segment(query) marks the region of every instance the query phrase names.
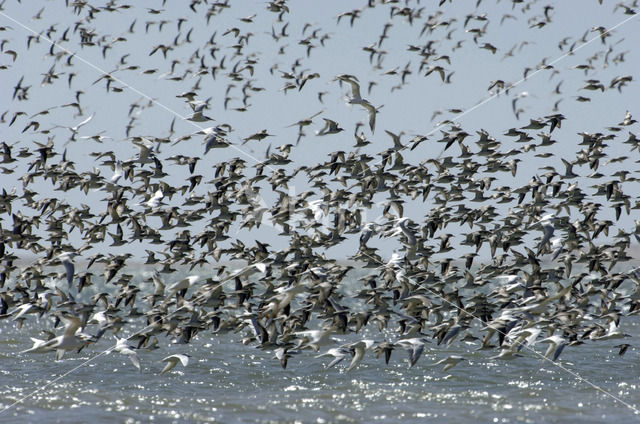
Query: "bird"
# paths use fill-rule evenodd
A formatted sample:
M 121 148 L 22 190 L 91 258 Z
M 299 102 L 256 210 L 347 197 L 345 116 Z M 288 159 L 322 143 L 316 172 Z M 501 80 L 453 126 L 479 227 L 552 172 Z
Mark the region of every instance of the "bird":
M 124 174 L 123 165 L 122 161 L 118 160 L 117 160 L 114 167 L 114 173 L 109 182 L 115 185 L 121 179 Z
M 78 333 L 78 331 L 82 325 L 82 320 L 77 316 L 61 313 L 57 315 L 60 320 L 65 321 L 65 328 L 62 335 L 52 338 L 41 345 L 39 345 L 36 351 L 41 352 L 56 351 L 56 359 L 61 360 L 66 351 L 75 350 L 81 350 L 83 347 L 92 342 L 92 338 L 86 334 Z
M 185 119 L 192 122 L 206 122 L 214 119 L 203 114 L 204 110 L 208 107 L 207 106 L 206 102 L 200 102 L 197 101 L 193 102 L 188 102 L 192 108 L 193 112 L 191 116 Z
M 361 362 L 364 357 L 366 351 L 372 348 L 376 342 L 370 339 L 364 339 L 357 342 L 352 343 L 345 346 L 353 354 L 352 361 L 346 369 L 346 373 L 350 371 L 357 367 Z
M 168 372 L 174 368 L 178 363 L 181 363 L 183 367 L 187 366 L 189 362 L 190 355 L 186 354 L 173 354 L 162 359 L 162 362 L 166 362 L 166 364 L 160 373 L 160 375 L 164 374 Z
M 33 343 L 32 347 L 28 349 L 24 350 L 20 352 L 21 354 L 28 353 L 45 353 L 50 351 L 49 347 L 48 340 L 43 340 L 31 337 L 30 338 Z
M 168 293 L 166 297 L 165 302 L 172 298 L 173 296 L 178 295 L 183 298 L 188 290 L 194 283 L 198 281 L 200 277 L 197 275 L 192 275 L 180 280 L 166 288 Z
M 334 326 L 330 326 L 317 330 L 310 330 L 298 331 L 293 333 L 299 340 L 298 346 L 295 348 L 301 350 L 310 348 L 316 352 L 322 347 L 333 344 L 334 340 L 331 336 L 334 330 Z
M 379 109 L 375 107 L 367 100 L 362 98 L 360 92 L 360 86 L 357 80 L 353 75 L 344 74 L 336 77 L 335 79 L 349 84 L 351 88 L 351 96 L 348 100 L 348 103 L 352 105 L 356 104 L 362 106 L 367 110 L 369 119 L 369 126 L 372 133 L 374 133 L 375 129 L 376 115 Z
M 549 345 L 544 355 L 543 359 L 549 359 L 555 362 L 559 357 L 568 343 L 566 339 L 558 335 L 553 335 L 539 341 L 539 343 L 548 343 Z
M 623 356 L 631 345 L 626 343 L 624 344 L 616 345 L 615 347 L 619 349 L 618 354 L 619 356 Z
M 409 358 L 408 359 L 408 368 L 412 368 L 417 362 L 423 353 L 426 341 L 421 338 L 407 338 L 396 341 L 395 345 L 399 346 L 407 350 Z
M 230 145 L 224 138 L 226 135 L 226 131 L 222 127 L 218 126 L 218 127 L 205 128 L 200 132 L 205 134 L 206 136 L 203 142 L 205 146 L 205 150 L 204 155 L 206 155 L 211 149 L 216 148 L 224 148 Z
M 406 226 L 409 225 L 409 217 L 401 217 L 397 219 L 395 226 L 396 225 L 407 239 L 407 244 L 410 246 L 415 246 L 417 243 L 417 239 L 412 231 Z
M 463 357 L 458 355 L 449 355 L 449 356 L 438 361 L 433 364 L 434 366 L 441 365 L 445 364 L 444 365 L 443 371 L 445 372 L 456 366 L 459 363 L 465 360 L 467 360 Z
M 331 134 L 336 134 L 344 130 L 344 129 L 339 127 L 338 123 L 332 120 L 325 118 L 322 119 L 325 121 L 325 126 L 320 130 L 316 132 L 316 135 L 321 136 L 323 136 Z
M 145 137 L 137 137 L 133 139 L 133 143 L 139 148 L 139 152 L 137 158 L 133 159 L 140 164 L 145 164 L 153 162 L 154 153 L 153 152 L 154 145 L 152 141 Z
M 127 356 L 134 366 L 141 372 L 141 367 L 140 362 L 138 356 L 133 347 L 127 344 L 129 338 L 118 338 L 117 336 L 113 336 L 116 338 L 116 344 L 112 350 L 123 355 Z
M 400 139 L 403 134 L 402 132 L 399 134 L 392 133 L 391 131 L 387 130 L 384 131 L 392 138 L 394 144 L 393 149 L 398 150 L 403 150 L 405 146 L 401 143 Z
M 144 204 L 146 207 L 151 208 L 157 208 L 160 204 L 164 196 L 162 189 L 159 189 L 155 191 L 155 192 Z
M 61 262 L 65 269 L 66 275 L 66 279 L 69 287 L 71 288 L 75 272 L 75 267 L 72 261 L 74 257 L 79 254 L 76 252 L 65 252 L 60 254 L 57 259 Z
M 605 334 L 595 337 L 594 340 L 608 340 L 629 337 L 631 337 L 631 335 L 625 333 L 620 330 L 615 320 L 612 319 L 609 321 L 609 325 Z
M 72 127 L 67 126 L 59 125 L 54 126 L 54 128 L 66 128 L 70 130 L 72 134 L 70 139 L 68 140 L 66 144 L 67 144 L 71 141 L 75 141 L 78 134 L 79 129 L 83 126 L 87 124 L 94 118 L 95 114 L 94 112 L 93 114 L 76 125 Z
M 268 133 L 266 129 L 264 129 L 247 137 L 243 139 L 243 144 L 247 143 L 248 141 L 255 140 L 260 141 L 266 138 L 266 137 L 270 137 L 274 135 L 268 134 Z
M 335 348 L 329 348 L 326 352 L 316 355 L 315 358 L 320 358 L 328 356 L 333 356 L 331 357 L 335 358 L 324 367 L 328 369 L 333 367 L 342 361 L 349 356 L 350 352 L 347 348 L 343 347 L 337 347 Z

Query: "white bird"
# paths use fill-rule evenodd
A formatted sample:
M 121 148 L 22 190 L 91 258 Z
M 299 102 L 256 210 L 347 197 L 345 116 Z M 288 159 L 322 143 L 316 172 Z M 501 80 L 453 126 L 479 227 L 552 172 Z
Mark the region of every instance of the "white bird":
M 245 277 L 247 278 L 252 275 L 259 272 L 264 273 L 266 270 L 266 264 L 262 263 L 255 263 L 246 266 L 246 267 L 237 270 L 233 272 L 219 282 L 222 283 L 236 278 Z
M 205 146 L 205 150 L 204 154 L 207 155 L 208 151 L 214 148 L 222 148 L 226 147 L 231 144 L 222 138 L 226 135 L 226 134 L 222 128 L 218 127 L 214 127 L 212 128 L 206 128 L 202 131 L 206 136 L 203 142 Z
M 525 328 L 517 330 L 513 330 L 506 335 L 503 345 L 508 343 L 511 349 L 519 351 L 525 346 L 531 348 L 535 344 L 538 337 L 542 330 L 537 327 L 532 327 L 530 328 Z
M 538 247 L 538 252 L 536 253 L 540 254 L 542 250 L 550 240 L 552 237 L 555 231 L 555 227 L 549 222 L 542 224 L 543 232 L 543 236 Z
M 555 261 L 562 252 L 564 248 L 564 239 L 561 237 L 555 237 L 550 240 L 550 250 L 553 251 L 551 261 Z
M 111 177 L 110 182 L 113 184 L 117 184 L 118 180 L 124 175 L 122 161 L 118 160 L 117 160 L 115 165 L 114 172 L 113 176 Z
M 52 339 L 43 344 L 40 348 L 46 351 L 51 351 L 56 350 L 57 356 L 56 354 L 57 361 L 61 359 L 66 351 L 71 350 L 79 350 L 91 341 L 91 336 L 83 333 L 78 333 L 79 328 L 82 326 L 82 322 L 79 317 L 60 313 L 59 316 L 61 320 L 65 321 L 65 329 L 63 334 Z
M 549 346 L 546 351 L 544 357 L 553 361 L 556 361 L 564 349 L 567 345 L 567 340 L 562 337 L 557 335 L 554 335 L 541 340 L 540 339 L 539 343 L 549 343 Z
M 199 275 L 191 275 L 171 285 L 167 289 L 168 293 L 166 298 L 166 302 L 179 292 L 183 298 L 186 292 L 191 286 L 193 284 L 199 280 Z
M 523 356 L 519 354 L 511 347 L 502 347 L 500 353 L 497 355 L 493 356 L 489 358 L 490 360 L 497 359 L 506 360 L 510 360 Z
M 113 351 L 120 353 L 128 357 L 135 367 L 141 372 L 141 367 L 137 353 L 133 349 L 133 347 L 127 344 L 128 338 L 118 338 L 117 336 L 113 336 L 116 338 L 116 344 L 113 349 Z
M 209 121 L 214 119 L 202 114 L 204 110 L 205 110 L 207 106 L 206 102 L 189 102 L 193 109 L 193 113 L 191 117 L 186 119 L 193 122 L 204 122 Z
M 309 208 L 313 214 L 314 218 L 314 220 L 318 223 L 320 223 L 325 216 L 325 214 L 324 210 L 321 206 L 323 205 L 324 200 L 322 199 L 317 199 L 307 202 L 308 206 L 308 210 Z
M 348 103 L 352 105 L 355 104 L 362 106 L 367 110 L 369 118 L 369 125 L 372 133 L 374 133 L 376 120 L 377 108 L 372 105 L 368 100 L 362 98 L 360 92 L 360 87 L 357 81 L 354 76 L 350 75 L 343 74 L 336 77 L 336 79 L 349 84 L 351 88 L 352 97 L 347 99 Z
M 36 313 L 41 311 L 42 310 L 32 303 L 24 303 L 12 311 L 13 316 L 12 321 L 16 321 L 21 319 L 25 314 L 30 313 Z
M 160 373 L 160 375 L 164 374 L 168 372 L 174 368 L 179 362 L 185 367 L 189 364 L 189 356 L 185 354 L 175 354 L 164 358 L 161 362 L 168 362 Z
M 364 357 L 366 350 L 371 349 L 376 341 L 368 339 L 364 339 L 357 342 L 346 345 L 346 346 L 353 355 L 352 361 L 345 371 L 348 372 L 358 366 Z
M 161 189 L 158 189 L 150 199 L 145 203 L 147 207 L 151 208 L 155 208 L 159 206 L 162 199 L 163 199 L 164 195 Z
M 441 360 L 433 364 L 431 364 L 435 366 L 444 364 L 444 366 L 443 371 L 447 371 L 455 366 L 462 361 L 467 360 L 463 357 L 458 355 L 451 355 Z
M 305 291 L 305 286 L 293 284 L 291 285 L 274 289 L 275 295 L 266 300 L 261 316 L 270 316 L 274 318 L 285 308 L 290 305 L 295 296 Z
M 47 344 L 48 340 L 43 340 L 31 337 L 30 338 L 34 345 L 30 348 L 22 351 L 19 353 L 45 353 L 50 351 L 52 350 L 48 348 Z
M 133 142 L 140 150 L 136 161 L 142 164 L 150 163 L 153 162 L 153 151 L 154 145 L 152 141 L 144 137 L 138 137 L 133 140 Z
M 321 354 L 315 356 L 315 358 L 319 358 L 327 356 L 332 356 L 334 359 L 328 364 L 327 364 L 325 368 L 331 368 L 339 363 L 347 357 L 350 353 L 350 351 L 344 347 L 340 346 L 342 347 L 332 348 L 328 349 L 327 351 Z
M 360 245 L 362 246 L 366 245 L 367 242 L 370 238 L 375 232 L 375 227 L 377 224 L 373 222 L 367 222 L 363 227 L 361 231 L 360 241 Z
M 71 141 L 75 141 L 79 129 L 86 124 L 91 121 L 95 114 L 95 111 L 93 114 L 81 122 L 76 125 L 72 127 L 59 125 L 54 126 L 54 128 L 65 128 L 69 129 L 72 133 L 72 137 L 64 144 L 68 144 Z
M 299 349 L 311 348 L 316 352 L 318 352 L 320 347 L 334 344 L 335 340 L 330 336 L 335 328 L 331 326 L 329 327 L 325 327 L 320 330 L 307 330 L 292 333 L 297 337 L 301 338 L 297 347 Z
M 65 269 L 67 282 L 69 287 L 71 287 L 75 272 L 75 268 L 74 264 L 71 260 L 78 254 L 75 252 L 64 252 L 57 257 L 61 262 Z
M 165 285 L 159 273 L 156 269 L 153 273 L 151 278 L 154 285 L 154 293 L 150 296 L 152 299 L 152 305 L 158 300 L 164 298 L 165 289 Z
M 594 340 L 608 340 L 622 338 L 631 336 L 621 331 L 616 323 L 616 321 L 612 319 L 609 323 L 608 331 L 604 335 L 594 338 Z
M 388 262 L 384 265 L 379 268 L 391 268 L 395 267 L 399 265 L 403 258 L 401 254 L 396 252 L 393 252 L 391 257 Z
M 506 294 L 511 294 L 517 291 L 526 287 L 523 280 L 517 275 L 500 275 L 495 277 L 498 281 L 501 288 Z
M 417 244 L 417 240 L 412 230 L 410 230 L 407 226 L 409 223 L 409 217 L 402 217 L 397 219 L 396 224 L 395 224 L 406 237 L 407 239 L 407 244 L 410 246 L 414 246 Z
M 418 338 L 406 338 L 408 339 L 403 339 L 396 342 L 396 346 L 400 346 L 407 350 L 409 355 L 409 369 L 415 365 L 422 354 L 426 343 L 424 339 Z

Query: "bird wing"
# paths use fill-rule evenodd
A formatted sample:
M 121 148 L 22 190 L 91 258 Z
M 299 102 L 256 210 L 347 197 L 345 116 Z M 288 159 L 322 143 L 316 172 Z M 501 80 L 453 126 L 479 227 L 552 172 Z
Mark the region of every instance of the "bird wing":
M 95 114 L 95 111 L 93 114 L 86 119 L 81 122 L 71 129 L 73 129 L 76 131 L 82 126 L 87 124 L 88 122 L 92 120 Z
M 127 356 L 133 364 L 138 370 L 141 370 L 141 367 L 139 359 L 137 353 L 131 349 L 127 347 L 127 348 L 120 352 L 123 354 Z
M 182 363 L 182 365 L 186 367 L 188 365 L 189 361 L 189 357 L 187 355 L 179 354 L 175 354 L 177 355 L 173 355 Z
M 369 116 L 369 125 L 372 132 L 374 134 L 376 118 L 377 111 L 375 107 L 368 102 L 365 102 L 361 105 L 367 109 Z
M 82 324 L 80 318 L 73 316 L 65 316 L 61 315 L 61 319 L 65 320 L 66 326 L 64 332 L 64 336 L 69 337 L 74 336 L 75 334 Z
M 74 265 L 69 259 L 65 259 L 62 263 L 65 269 L 68 284 L 69 288 L 72 284 L 73 279 L 75 270 L 75 266 Z
M 177 360 L 173 355 L 163 359 L 162 362 L 168 362 L 160 373 L 161 374 L 163 374 L 169 371 L 176 366 L 177 362 Z
M 348 79 L 343 79 L 343 81 L 347 82 L 351 87 L 352 94 L 352 98 L 356 100 L 361 100 L 360 88 L 359 84 L 355 81 Z

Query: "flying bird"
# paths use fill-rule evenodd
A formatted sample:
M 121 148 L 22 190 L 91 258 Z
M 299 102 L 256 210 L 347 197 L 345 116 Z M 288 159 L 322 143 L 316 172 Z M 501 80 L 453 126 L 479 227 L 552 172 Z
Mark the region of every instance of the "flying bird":
M 180 362 L 184 368 L 188 365 L 190 356 L 186 354 L 173 354 L 162 359 L 162 362 L 166 362 L 166 364 L 160 373 L 160 375 L 164 374 L 168 372 L 174 368 Z

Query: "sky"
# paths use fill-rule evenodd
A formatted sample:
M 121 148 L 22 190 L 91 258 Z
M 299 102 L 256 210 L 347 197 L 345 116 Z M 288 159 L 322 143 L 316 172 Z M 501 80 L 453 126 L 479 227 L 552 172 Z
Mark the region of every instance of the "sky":
M 515 177 L 501 172 L 491 186 L 521 187 L 552 168 L 564 174 L 563 158 L 571 162 L 582 148 L 580 132 L 613 134 L 599 168 L 602 178 L 586 178 L 595 171 L 585 166 L 573 169 L 580 176 L 573 179 L 584 191 L 594 191 L 593 185 L 611 180 L 619 169 L 635 172 L 637 153 L 623 143 L 635 126 L 610 130 L 624 120 L 626 112 L 636 113 L 639 99 L 635 73 L 640 66 L 634 35 L 638 33 L 638 20 L 613 2 L 577 1 L 519 3 L 506 1 L 382 2 L 312 1 L 288 2 L 281 19 L 264 1 L 231 2 L 230 6 L 207 18 L 208 2 L 195 2 L 194 11 L 183 2 L 148 1 L 113 11 L 99 9 L 108 2 L 91 2 L 98 8 L 88 20 L 88 7 L 75 13 L 73 6 L 51 1 L 25 2 L 6 0 L 0 13 L 2 51 L 0 55 L 1 137 L 16 152 L 23 148 L 33 151 L 52 136 L 56 152 L 74 162 L 77 173 L 95 170 L 108 179 L 114 171 L 95 155 L 109 151 L 120 161 L 135 159 L 140 149 L 133 142 L 137 136 L 150 139 L 167 175 L 161 180 L 175 187 L 183 186 L 190 172 L 167 159 L 176 155 L 199 157 L 195 173 L 204 177 L 192 193 L 206 196 L 218 165 L 239 158 L 245 161 L 245 175 L 255 175 L 255 166 L 283 145 L 292 144 L 286 165 L 265 166 L 266 175 L 281 167 L 287 172 L 327 161 L 335 151 L 372 155 L 371 166 L 381 161 L 379 153 L 394 146 L 388 131 L 401 135 L 402 144 L 421 134 L 428 138 L 414 150 L 402 150 L 404 162 L 414 164 L 451 157 L 456 162 L 461 151 L 456 142 L 445 152 L 441 131 L 451 127 L 437 124 L 447 119 L 457 123 L 469 134 L 464 143 L 476 152 L 477 131 L 484 130 L 501 142 L 505 151 L 540 142 L 536 130 L 528 131 L 536 140 L 520 144 L 504 134 L 511 128 L 523 128 L 529 121 L 560 112 L 567 119 L 551 134 L 556 143 L 524 152 Z M 96 216 L 107 209 L 103 190 L 60 192 L 50 181 L 39 178 L 30 187 L 39 199 L 57 198 L 77 207 L 87 205 Z M 267 214 L 260 229 L 230 229 L 231 240 L 268 242 L 276 249 L 286 246 L 289 238 L 280 236 L 281 228 L 271 223 Z M 378 109 L 374 131 L 370 130 L 366 109 L 346 103 L 351 90 L 335 78 L 343 73 L 357 76 L 362 96 Z M 194 134 L 204 128 L 224 124 L 231 126 L 227 139 L 233 146 L 204 153 L 203 135 Z M 22 176 L 28 172 L 30 157 L 2 166 L 13 170 L 1 176 L 2 188 L 23 194 Z M 195 90 L 199 99 L 208 103 L 209 122 L 189 122 L 192 110 L 179 94 Z M 404 215 L 421 224 L 434 206 L 433 197 L 404 202 Z M 309 202 L 323 197 L 301 171 L 281 190 L 296 196 L 310 190 Z M 145 243 L 110 246 L 111 238 L 87 252 L 132 253 L 138 257 L 155 246 Z M 342 260 L 357 251 L 358 234 L 349 234 L 346 241 L 327 253 Z M 267 209 L 277 203 L 279 195 L 264 181 L 257 201 Z M 387 192 L 376 195 L 377 205 L 363 212 L 365 221 L 380 221 Z M 345 131 L 327 136 L 314 135 L 323 128 L 323 118 L 335 120 Z M 386 258 L 401 245 L 378 239 L 372 241 Z M 182 205 L 190 193 L 163 199 L 164 204 L 186 210 L 196 208 Z M 616 227 L 633 232 L 634 209 L 616 222 Z M 297 122 L 318 113 L 298 144 Z M 354 132 L 358 123 L 370 145 L 355 149 Z M 285 89 L 291 76 L 310 77 L 302 88 Z M 459 249 L 467 228 L 447 227 Z M 19 80 L 29 88 L 25 101 L 12 97 Z M 639 190 L 636 181 L 621 184 L 634 203 Z M 634 79 L 622 88 L 609 87 L 613 79 L 631 75 Z M 152 191 L 144 198 L 131 199 L 129 206 L 141 212 Z M 496 79 L 514 85 L 507 92 L 489 88 Z M 69 243 L 78 248 L 83 242 L 77 229 L 69 232 Z M 13 208 L 28 216 L 40 213 L 17 202 Z M 420 52 L 426 45 L 434 51 L 422 68 Z M 271 135 L 261 140 L 243 140 L 264 129 Z M 70 142 L 71 128 L 91 117 Z M 4 229 L 13 225 L 9 214 L 0 215 Z M 600 210 L 601 219 L 616 219 L 612 210 Z M 147 223 L 160 228 L 160 218 L 147 216 Z M 429 68 L 441 66 L 447 83 L 442 80 L 437 69 L 427 75 Z M 79 91 L 82 114 L 72 105 Z M 202 230 L 202 223 L 194 223 L 190 230 L 193 235 Z M 328 228 L 333 223 L 321 214 L 316 217 Z M 82 32 L 94 34 L 89 43 L 82 43 Z M 611 30 L 603 41 L 597 28 Z M 122 179 L 121 185 L 137 186 L 141 183 Z M 512 205 L 496 205 L 504 215 Z M 430 172 L 438 172 L 434 163 L 425 162 Z M 604 89 L 588 90 L 589 82 Z M 332 186 L 351 190 L 335 180 Z M 627 159 L 604 163 L 624 155 Z M 386 39 L 379 41 L 387 24 Z M 27 126 L 35 119 L 40 127 Z M 46 83 L 48 72 L 56 77 Z M 99 143 L 90 136 L 105 137 Z

